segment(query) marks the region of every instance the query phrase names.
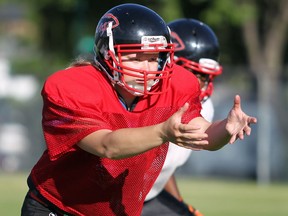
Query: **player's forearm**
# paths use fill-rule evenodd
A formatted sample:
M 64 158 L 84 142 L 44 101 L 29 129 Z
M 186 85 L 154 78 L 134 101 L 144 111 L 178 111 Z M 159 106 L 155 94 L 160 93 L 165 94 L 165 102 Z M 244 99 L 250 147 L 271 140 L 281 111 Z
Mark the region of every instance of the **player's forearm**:
M 110 131 L 96 132 L 91 134 L 86 137 L 78 144 L 82 149 L 98 156 L 107 158 L 116 159 L 120 159 L 130 157 L 139 154 L 156 147 L 164 143 L 165 141 L 162 137 L 162 131 L 161 124 L 151 126 L 139 128 L 129 128 L 119 129 L 114 131 Z
M 147 127 L 124 129 L 117 130 L 109 134 L 105 140 L 105 144 L 107 151 L 107 155 L 112 158 L 117 159 L 133 156 L 139 154 L 163 144 L 163 139 L 161 138 L 161 134 L 160 125 L 155 125 Z
M 227 119 L 225 119 L 221 121 L 216 121 L 211 124 L 207 129 L 206 132 L 208 135 L 208 139 L 209 143 L 205 149 L 207 150 L 214 151 L 219 149 L 226 145 L 229 141 L 231 137 L 231 136 L 226 129 Z

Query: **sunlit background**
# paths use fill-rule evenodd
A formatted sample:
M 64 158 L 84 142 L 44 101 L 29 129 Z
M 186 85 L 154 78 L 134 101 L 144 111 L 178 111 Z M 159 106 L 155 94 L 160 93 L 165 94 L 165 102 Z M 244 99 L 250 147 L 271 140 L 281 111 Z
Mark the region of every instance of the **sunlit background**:
M 223 75 L 215 79 L 215 89 L 212 97 L 215 107 L 215 119 L 225 118 L 233 103 L 234 94 L 240 94 L 242 98 L 242 107 L 244 111 L 258 118 L 258 125 L 252 127 L 252 135 L 243 141 L 238 141 L 232 145 L 228 145 L 216 152 L 194 152 L 187 163 L 177 171 L 177 175 L 188 176 L 230 178 L 255 180 L 259 184 L 265 185 L 274 181 L 288 182 L 288 124 L 287 105 L 288 101 L 287 78 L 288 72 L 287 68 L 288 58 L 287 52 L 288 28 L 288 1 L 267 1 L 253 0 L 247 1 L 229 0 L 205 1 L 173 0 L 143 1 L 133 1 L 145 5 L 155 10 L 168 22 L 174 19 L 183 17 L 199 19 L 211 26 L 219 38 L 221 49 L 221 63 L 224 68 Z M 58 70 L 64 68 L 79 54 L 92 52 L 94 32 L 98 20 L 110 7 L 129 1 L 71 0 L 56 1 L 52 0 L 39 1 L 33 0 L 22 1 L 2 0 L 0 4 L 0 169 L 2 173 L 8 173 L 21 171 L 29 172 L 42 153 L 45 148 L 41 127 L 41 116 L 42 102 L 40 94 L 43 83 L 46 77 Z

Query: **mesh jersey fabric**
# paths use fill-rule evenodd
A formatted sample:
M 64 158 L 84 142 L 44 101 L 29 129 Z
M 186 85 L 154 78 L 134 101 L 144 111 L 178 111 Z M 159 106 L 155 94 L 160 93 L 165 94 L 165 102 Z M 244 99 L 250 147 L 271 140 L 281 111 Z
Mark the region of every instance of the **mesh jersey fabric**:
M 192 150 L 181 147 L 176 145 L 172 143 L 169 143 L 169 147 L 168 150 L 163 167 L 153 186 L 147 195 L 145 199 L 145 201 L 151 200 L 152 199 L 158 195 L 164 188 L 166 184 L 169 179 L 174 173 L 178 167 L 182 166 L 189 158 L 189 157 L 192 152 Z M 214 114 L 214 109 L 213 104 L 211 98 L 208 98 L 207 100 L 202 103 L 202 107 L 201 114 L 207 121 L 212 122 Z
M 127 215 L 131 216 L 140 215 L 144 200 L 160 171 L 163 165 L 168 147 L 167 143 L 134 157 L 118 160 L 103 158 L 93 155 L 77 147 L 76 143 L 92 132 L 102 129 L 116 130 L 122 128 L 142 127 L 156 124 L 166 120 L 186 102 L 190 103 L 189 110 L 183 115 L 182 122 L 186 123 L 200 115 L 201 105 L 199 101 L 200 88 L 197 79 L 177 66 L 172 77 L 170 90 L 166 94 L 140 97 L 132 113 L 125 110 L 119 101 L 117 95 L 105 74 L 91 66 L 69 68 L 55 73 L 47 79 L 42 90 L 43 104 L 42 125 L 47 149 L 33 168 L 31 172 L 32 181 L 40 193 L 47 199 L 61 209 L 74 215 L 88 216 L 92 215 L 107 216 L 115 215 L 119 216 Z

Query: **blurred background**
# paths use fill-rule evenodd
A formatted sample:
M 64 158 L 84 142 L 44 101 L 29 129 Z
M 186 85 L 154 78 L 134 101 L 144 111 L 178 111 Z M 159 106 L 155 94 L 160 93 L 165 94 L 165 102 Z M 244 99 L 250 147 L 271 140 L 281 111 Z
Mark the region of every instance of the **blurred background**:
M 234 94 L 240 94 L 242 98 L 242 107 L 245 112 L 258 118 L 258 124 L 253 126 L 252 135 L 243 141 L 238 141 L 232 145 L 228 145 L 216 152 L 194 152 L 187 163 L 177 171 L 177 175 L 188 176 L 231 178 L 255 180 L 259 184 L 264 185 L 273 182 L 288 182 L 288 117 L 287 113 L 288 101 L 288 90 L 287 85 L 288 71 L 287 67 L 288 59 L 288 1 L 284 0 L 271 1 L 267 0 L 219 0 L 215 1 L 203 0 L 163 0 L 151 1 L 139 0 L 133 2 L 147 6 L 159 13 L 167 22 L 183 17 L 198 19 L 210 25 L 218 36 L 221 49 L 221 57 L 220 61 L 224 68 L 223 74 L 215 79 L 215 89 L 212 97 L 215 107 L 215 119 L 225 118 L 233 103 Z M 112 7 L 130 1 L 70 0 L 44 0 L 40 1 L 36 0 L 17 1 L 13 0 L 0 0 L 0 173 L 10 173 L 23 171 L 28 173 L 45 148 L 41 126 L 42 101 L 40 96 L 41 88 L 47 76 L 60 69 L 67 67 L 72 60 L 79 54 L 92 52 L 94 32 L 98 21 L 103 14 Z

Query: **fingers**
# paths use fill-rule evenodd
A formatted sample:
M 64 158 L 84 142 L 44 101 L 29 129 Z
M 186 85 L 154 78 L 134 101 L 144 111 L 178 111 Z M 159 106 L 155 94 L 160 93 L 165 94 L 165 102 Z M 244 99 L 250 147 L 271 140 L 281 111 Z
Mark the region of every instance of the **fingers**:
M 189 103 L 186 102 L 176 113 L 177 113 L 177 115 L 181 116 L 187 111 L 189 107 Z
M 205 148 L 206 146 L 207 148 L 208 141 L 206 140 L 200 140 L 198 141 L 194 141 L 184 142 L 174 143 L 177 145 L 181 147 L 183 147 L 187 149 L 196 150 L 204 150 Z
M 189 103 L 185 103 L 178 111 L 174 113 L 172 117 L 170 117 L 171 121 L 170 119 L 171 123 L 168 124 L 174 124 L 176 123 L 177 125 L 181 123 L 181 121 L 183 114 L 187 111 L 189 107 Z M 178 125 L 177 127 L 179 127 Z
M 257 118 L 253 117 L 248 117 L 248 121 L 247 119 L 249 125 L 251 122 L 252 124 L 256 124 L 257 122 Z
M 175 137 L 175 144 L 185 148 L 197 150 L 201 150 L 205 148 L 203 147 L 208 144 L 209 144 L 207 140 L 208 135 L 204 132 L 201 130 L 201 126 L 193 124 L 180 124 L 178 130 L 178 132 Z
M 243 140 L 244 138 L 244 130 L 243 130 L 239 132 L 237 136 L 239 139 Z
M 251 136 L 250 135 L 252 130 L 251 126 L 250 128 L 250 123 L 255 123 L 257 122 L 257 119 L 253 117 L 249 117 L 251 121 L 247 121 L 249 122 L 246 126 L 244 126 L 242 130 L 241 130 L 236 134 L 232 136 L 229 142 L 231 144 L 235 142 L 238 138 L 242 140 L 243 140 L 245 135 Z
M 177 145 L 181 147 L 188 148 L 186 149 L 198 150 L 202 150 L 206 148 L 209 143 L 207 139 L 207 134 L 204 133 L 203 135 L 202 133 L 200 134 L 194 135 L 196 134 L 184 136 L 180 138 L 180 136 L 175 143 Z
M 230 144 L 232 144 L 236 141 L 237 137 L 238 136 L 234 135 L 230 138 L 229 143 Z
M 251 129 L 250 124 L 256 124 L 257 123 L 257 119 L 254 117 L 248 117 L 247 122 L 248 122 L 246 126 L 243 128 L 244 134 L 249 135 L 251 134 L 252 128 Z
M 201 126 L 200 125 L 192 124 L 180 124 L 179 127 L 179 131 L 182 133 L 191 133 L 196 131 L 197 130 L 201 129 Z
M 252 128 L 250 126 L 251 122 L 253 124 L 257 123 L 257 119 L 254 117 L 248 117 L 247 122 L 248 122 L 247 124 L 243 129 L 243 139 L 245 134 L 249 136 L 251 134 Z M 241 134 L 239 135 L 238 135 L 240 139 L 242 138 Z
M 241 109 L 241 99 L 239 95 L 236 95 L 234 99 L 234 104 L 233 108 L 236 109 Z
M 183 136 L 178 138 L 178 141 L 184 143 L 191 144 L 195 143 L 193 144 L 208 144 L 207 137 L 209 136 L 205 133 L 192 133 L 194 134 L 186 133 L 188 134 L 183 134 Z
M 245 127 L 244 128 L 245 135 L 246 134 L 249 136 L 251 134 L 251 130 L 252 130 L 250 126 L 249 125 Z

